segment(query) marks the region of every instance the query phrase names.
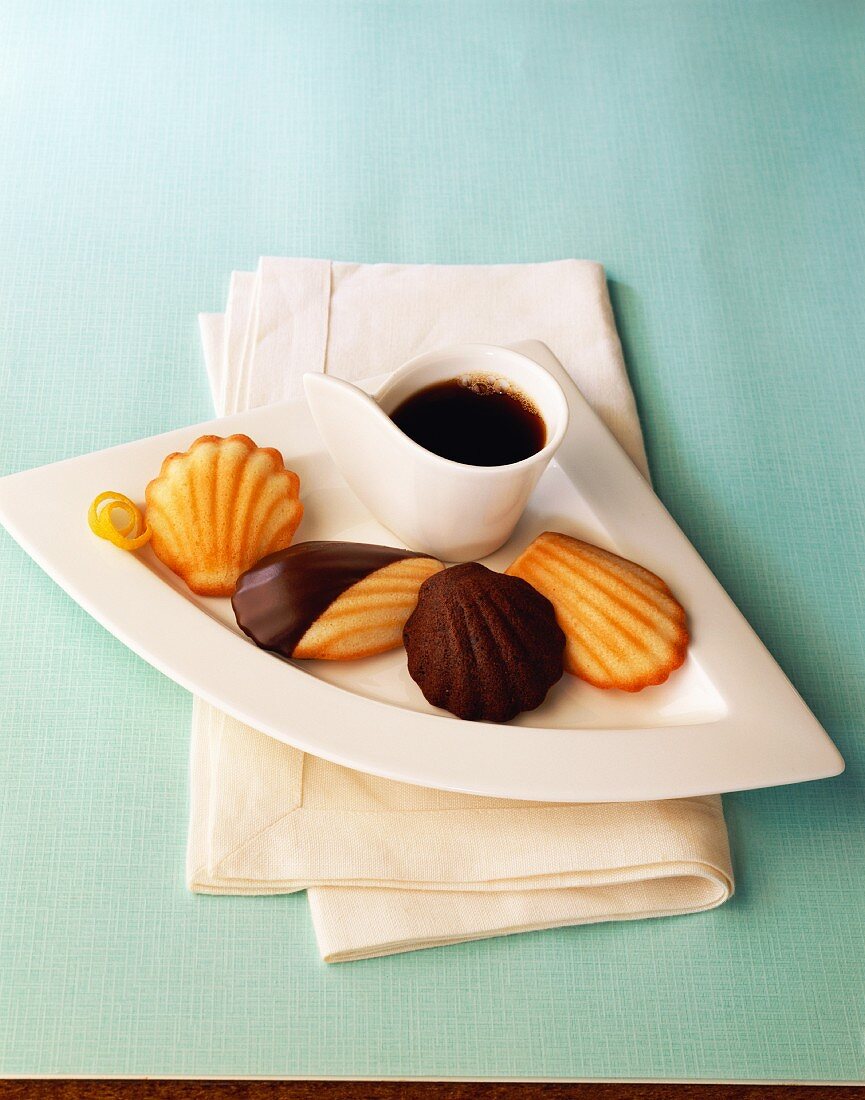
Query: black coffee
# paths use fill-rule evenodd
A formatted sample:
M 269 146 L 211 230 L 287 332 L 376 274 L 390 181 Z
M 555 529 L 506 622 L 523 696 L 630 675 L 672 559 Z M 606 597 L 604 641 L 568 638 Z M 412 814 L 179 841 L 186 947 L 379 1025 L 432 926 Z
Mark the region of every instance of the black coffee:
M 459 463 L 482 466 L 498 466 L 517 462 L 538 452 L 546 443 L 546 426 L 540 414 L 528 398 L 514 390 L 499 388 L 493 380 L 478 377 L 443 381 L 422 389 L 405 400 L 391 415 L 393 422 L 413 440 L 431 452 Z

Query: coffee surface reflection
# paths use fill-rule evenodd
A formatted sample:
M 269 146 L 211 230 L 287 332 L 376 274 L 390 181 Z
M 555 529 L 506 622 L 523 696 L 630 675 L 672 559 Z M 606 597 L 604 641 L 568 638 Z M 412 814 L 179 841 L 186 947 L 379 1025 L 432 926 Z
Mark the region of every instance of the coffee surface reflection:
M 481 466 L 498 466 L 520 462 L 544 448 L 547 435 L 544 420 L 530 399 L 512 387 L 505 387 L 497 380 L 480 377 L 449 379 L 421 389 L 402 402 L 391 415 L 393 422 L 409 437 L 427 450 L 458 463 Z

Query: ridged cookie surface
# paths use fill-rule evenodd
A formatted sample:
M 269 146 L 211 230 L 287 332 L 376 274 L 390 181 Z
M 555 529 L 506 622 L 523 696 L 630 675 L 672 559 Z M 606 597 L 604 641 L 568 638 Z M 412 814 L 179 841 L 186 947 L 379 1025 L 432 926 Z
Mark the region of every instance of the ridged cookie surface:
M 355 660 L 400 646 L 404 624 L 417 603 L 418 591 L 425 580 L 444 567 L 434 558 L 397 548 L 359 543 L 321 541 L 298 544 L 264 558 L 240 578 L 232 602 L 238 624 L 260 647 L 297 659 Z
M 553 605 L 525 581 L 493 571 L 476 562 L 458 564 L 435 576 L 422 587 L 416 608 L 407 622 L 404 635 L 409 672 L 431 705 L 447 709 L 464 720 L 508 721 L 521 712 L 535 709 L 543 702 L 551 686 L 562 677 L 565 636 L 557 624 Z
M 565 669 L 595 686 L 634 692 L 661 683 L 684 662 L 689 639 L 685 612 L 661 578 L 631 561 L 564 534 L 547 531 L 534 540 L 505 572 L 524 579 L 550 600 L 566 636 Z
M 285 468 L 281 453 L 273 448 L 260 448 L 245 434 L 226 437 L 202 436 L 185 452 L 166 456 L 159 475 L 146 488 L 146 520 L 152 530 L 151 544 L 156 555 L 197 594 L 208 596 L 232 596 L 238 576 L 263 556 L 289 545 L 302 517 L 298 476 Z
M 352 660 L 396 648 L 402 644 L 403 629 L 417 602 L 419 589 L 425 580 L 443 568 L 440 562 L 431 558 L 405 558 L 375 571 L 343 592 L 309 628 L 296 645 L 293 656 L 300 659 L 309 658 L 336 660 Z

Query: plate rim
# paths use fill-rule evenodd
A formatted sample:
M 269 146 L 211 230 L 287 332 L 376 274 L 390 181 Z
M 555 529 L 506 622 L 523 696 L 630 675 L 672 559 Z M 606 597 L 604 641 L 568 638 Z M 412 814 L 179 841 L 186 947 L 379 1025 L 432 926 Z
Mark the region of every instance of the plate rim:
M 93 617 L 133 651 L 182 686 L 233 717 L 299 749 L 343 765 L 400 781 L 477 795 L 549 802 L 614 802 L 689 797 L 825 778 L 842 773 L 845 763 L 831 739 L 640 472 L 550 352 L 546 365 L 564 386 L 571 410 L 571 424 L 554 461 L 571 481 L 588 451 L 604 456 L 587 478 L 580 478 L 579 491 L 600 517 L 624 556 L 632 556 L 634 513 L 643 529 L 650 518 L 650 550 L 640 547 L 638 561 L 660 573 L 658 558 L 672 549 L 679 557 L 674 588 L 687 609 L 698 588 L 702 619 L 711 614 L 748 639 L 746 663 L 738 644 L 732 653 L 723 630 L 701 632 L 693 639 L 699 662 L 726 704 L 727 714 L 703 723 L 618 729 L 582 727 L 576 730 L 466 722 L 455 717 L 410 710 L 345 690 L 261 651 L 152 573 L 164 595 L 153 600 L 168 608 L 177 626 L 201 632 L 206 645 L 227 658 L 235 693 L 230 699 L 213 687 L 212 670 L 174 640 L 140 627 L 132 632 L 111 609 L 111 597 L 122 601 L 126 582 L 141 576 L 135 557 L 94 542 L 94 550 L 113 556 L 97 598 L 74 576 L 82 570 L 61 566 L 44 545 L 20 498 L 37 484 L 112 455 L 163 442 L 173 450 L 201 434 L 223 434 L 279 418 L 280 413 L 309 413 L 302 398 L 210 420 L 0 478 L 0 522 L 46 573 Z M 418 751 L 428 735 L 437 743 L 446 732 L 466 735 L 459 761 L 448 761 L 420 751 L 421 767 L 367 743 L 362 754 L 307 734 L 299 717 L 288 734 L 270 699 L 266 708 L 240 703 L 236 680 L 243 675 L 275 681 L 264 660 L 280 673 L 290 668 L 312 719 L 325 707 L 331 724 L 373 725 L 394 749 L 394 723 L 416 727 L 412 745 Z M 613 743 L 626 754 L 596 769 L 593 777 L 549 775 L 549 765 L 538 769 L 527 742 L 538 732 L 567 759 L 574 755 L 562 740 L 595 737 Z M 747 779 L 736 778 L 736 766 L 717 752 L 746 725 L 759 725 L 766 742 Z M 505 785 L 483 766 L 491 739 L 498 738 L 498 752 L 521 762 L 519 785 Z M 689 757 L 697 748 L 705 755 L 702 767 L 689 760 L 692 780 L 675 779 L 680 770 L 671 752 L 675 745 Z M 667 741 L 671 774 L 666 781 L 658 778 L 649 749 Z M 768 750 L 796 746 L 801 754 L 784 760 Z M 375 390 L 388 375 L 362 380 L 365 389 Z M 627 498 L 610 511 L 609 494 L 613 489 Z M 645 779 L 647 765 L 655 780 Z M 632 518 L 622 524 L 625 509 Z

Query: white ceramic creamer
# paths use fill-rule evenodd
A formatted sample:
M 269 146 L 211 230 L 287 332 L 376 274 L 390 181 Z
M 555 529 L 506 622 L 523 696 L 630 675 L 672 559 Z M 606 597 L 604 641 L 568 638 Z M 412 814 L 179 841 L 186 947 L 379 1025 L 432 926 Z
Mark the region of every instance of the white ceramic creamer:
M 350 383 L 318 372 L 303 376 L 309 408 L 328 451 L 348 484 L 377 520 L 392 531 L 408 548 L 451 562 L 479 559 L 496 550 L 509 538 L 524 509 L 531 492 L 563 438 L 568 422 L 568 404 L 560 385 L 544 367 L 516 351 L 486 344 L 466 344 L 418 356 L 397 369 L 373 397 Z M 540 450 L 521 461 L 499 466 L 472 466 L 444 458 L 419 445 L 395 425 L 389 415 L 408 397 L 429 385 L 464 376 L 482 376 L 516 388 L 532 401 L 546 424 L 546 442 Z

